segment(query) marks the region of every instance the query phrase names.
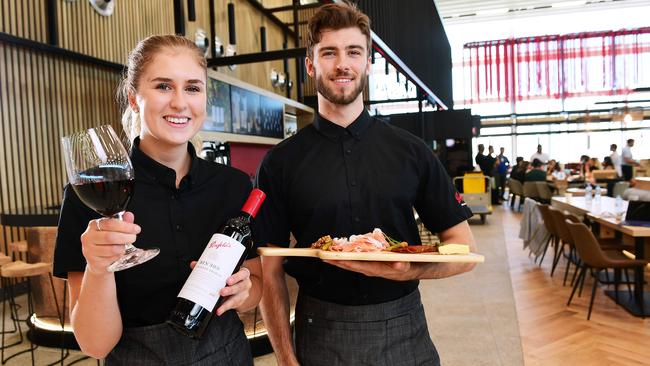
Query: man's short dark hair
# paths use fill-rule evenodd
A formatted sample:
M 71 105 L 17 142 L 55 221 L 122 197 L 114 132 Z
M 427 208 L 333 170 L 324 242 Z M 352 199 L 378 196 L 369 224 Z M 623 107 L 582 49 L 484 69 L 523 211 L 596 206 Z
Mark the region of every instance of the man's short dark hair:
M 312 60 L 315 45 L 319 43 L 321 39 L 321 34 L 323 30 L 338 30 L 346 28 L 357 27 L 366 38 L 367 42 L 366 46 L 366 50 L 369 56 L 372 45 L 370 22 L 369 17 L 358 9 L 353 3 L 347 1 L 343 1 L 338 3 L 327 4 L 319 7 L 315 14 L 309 19 L 306 45 L 307 51 L 307 56 Z
M 540 160 L 536 158 L 532 162 L 532 167 L 534 168 L 538 168 L 542 166 L 543 165 L 541 161 L 542 160 Z
M 627 142 L 629 144 L 634 142 L 634 139 L 628 139 Z
M 611 144 L 610 147 L 610 151 L 612 150 L 616 150 L 617 148 L 617 144 Z

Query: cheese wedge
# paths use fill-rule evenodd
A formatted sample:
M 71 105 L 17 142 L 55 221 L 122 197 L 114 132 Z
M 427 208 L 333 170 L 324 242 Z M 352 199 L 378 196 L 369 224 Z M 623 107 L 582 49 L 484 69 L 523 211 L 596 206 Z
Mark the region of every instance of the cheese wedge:
M 442 244 L 438 246 L 438 252 L 441 254 L 447 254 L 466 255 L 470 253 L 469 246 L 470 245 L 460 244 Z

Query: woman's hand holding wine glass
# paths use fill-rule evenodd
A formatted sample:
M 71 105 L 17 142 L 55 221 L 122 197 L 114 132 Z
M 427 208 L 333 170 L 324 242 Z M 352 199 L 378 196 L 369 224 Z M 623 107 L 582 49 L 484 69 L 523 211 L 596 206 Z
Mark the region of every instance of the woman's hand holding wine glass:
M 140 249 L 131 245 L 135 240 L 133 228 L 122 227 L 115 222 L 120 221 L 133 194 L 134 186 L 134 170 L 125 148 L 111 127 L 104 125 L 76 133 L 61 139 L 68 177 L 71 185 L 80 200 L 87 206 L 106 218 L 109 233 L 104 232 L 103 221 L 92 220 L 84 234 L 90 235 L 83 244 L 84 256 L 88 250 L 93 259 L 111 257 L 113 260 L 108 267 L 102 267 L 98 260 L 94 263 L 110 272 L 124 270 L 145 262 L 155 257 L 159 252 L 158 248 Z M 121 242 L 122 250 L 111 246 L 117 244 L 123 236 L 125 240 Z M 120 250 L 121 256 L 112 255 Z M 98 243 L 104 247 L 95 247 Z
M 134 218 L 133 214 L 129 212 L 125 212 L 121 220 L 117 219 L 103 218 L 90 221 L 85 232 L 81 235 L 82 249 L 83 254 L 87 262 L 87 268 L 92 274 L 100 275 L 110 273 L 107 268 L 125 254 L 126 249 L 125 244 L 131 244 L 135 242 L 137 235 L 141 230 L 140 226 L 134 223 Z

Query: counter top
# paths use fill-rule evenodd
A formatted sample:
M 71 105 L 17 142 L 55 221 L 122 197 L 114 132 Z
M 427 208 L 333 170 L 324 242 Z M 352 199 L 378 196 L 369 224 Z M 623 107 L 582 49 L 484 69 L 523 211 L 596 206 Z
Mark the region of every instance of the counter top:
M 60 206 L 56 205 L 50 206 L 42 206 L 19 208 L 5 211 L 0 213 L 0 224 L 6 226 L 34 227 L 37 226 L 57 226 L 59 217 Z

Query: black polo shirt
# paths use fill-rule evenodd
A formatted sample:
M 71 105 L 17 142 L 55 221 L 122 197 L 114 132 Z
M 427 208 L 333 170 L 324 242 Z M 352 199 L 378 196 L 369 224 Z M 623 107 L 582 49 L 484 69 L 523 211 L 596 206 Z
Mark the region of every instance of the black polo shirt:
M 421 140 L 404 130 L 390 125 L 372 117 L 365 111 L 345 129 L 317 115 L 314 122 L 272 149 L 263 160 L 258 173 L 258 185 L 268 196 L 256 223 L 256 242 L 288 246 L 290 231 L 297 240 L 297 247 L 306 247 L 324 235 L 340 237 L 363 233 L 379 228 L 392 237 L 413 244 L 421 244 L 412 208 L 417 210 L 421 219 L 432 232 L 440 232 L 471 217 L 471 212 L 461 201 L 442 165 L 432 152 Z M 322 300 L 347 305 L 375 304 L 396 299 L 413 291 L 418 285 L 418 281 L 399 282 L 347 271 L 312 258 L 287 257 L 284 266 L 286 272 L 297 279 L 301 291 Z
M 163 322 L 175 305 L 178 294 L 190 272 L 189 262 L 199 258 L 210 238 L 226 220 L 238 214 L 251 189 L 251 182 L 246 174 L 236 169 L 197 158 L 194 148 L 189 143 L 188 152 L 191 156 L 191 170 L 181 181 L 179 190 L 175 186 L 175 171 L 151 159 L 138 148 L 140 140 L 136 140 L 130 154 L 135 173 L 135 185 L 133 197 L 126 209 L 134 213 L 135 221 L 142 229 L 134 245 L 141 248 L 154 247 L 160 248 L 160 254 L 152 260 L 127 270 L 116 272 L 117 296 L 124 327 L 152 325 Z M 54 276 L 66 278 L 68 272 L 84 272 L 86 263 L 81 248 L 80 235 L 86 230 L 89 220 L 101 217 L 82 203 L 69 184 L 65 190 L 59 223 L 54 260 Z M 257 255 L 249 253 L 249 257 Z

